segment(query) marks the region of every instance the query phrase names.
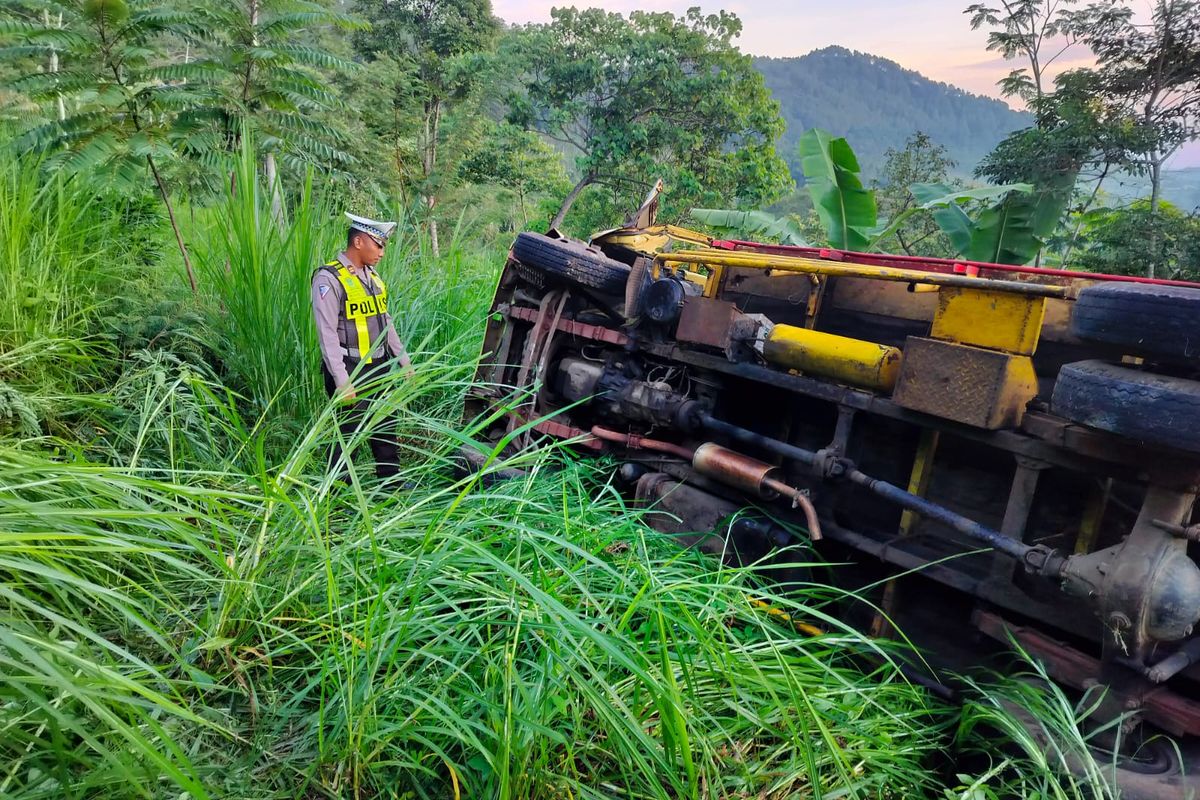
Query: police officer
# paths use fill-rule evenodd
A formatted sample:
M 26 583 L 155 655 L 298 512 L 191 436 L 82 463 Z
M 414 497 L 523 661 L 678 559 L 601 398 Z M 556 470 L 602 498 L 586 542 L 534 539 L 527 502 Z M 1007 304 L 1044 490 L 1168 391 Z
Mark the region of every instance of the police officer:
M 374 268 L 382 257 L 388 239 L 397 223 L 375 221 L 347 213 L 350 224 L 346 247 L 335 259 L 316 270 L 312 280 L 311 297 L 322 360 L 322 371 L 326 390 L 330 397 L 340 397 L 351 403 L 340 424 L 343 436 L 348 438 L 356 431 L 367 412 L 369 400 L 355 386 L 364 388 L 397 366 L 411 372 L 411 362 L 388 313 L 386 285 Z M 392 477 L 398 470 L 398 448 L 394 417 L 390 417 L 371 433 L 369 440 L 377 475 L 382 478 Z M 340 458 L 340 447 L 335 443 L 331 458 L 331 466 Z

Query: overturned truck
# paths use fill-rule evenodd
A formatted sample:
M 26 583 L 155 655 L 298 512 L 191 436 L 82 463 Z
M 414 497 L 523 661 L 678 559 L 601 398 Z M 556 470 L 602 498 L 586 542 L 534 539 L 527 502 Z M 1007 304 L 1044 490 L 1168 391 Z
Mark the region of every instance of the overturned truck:
M 760 564 L 786 558 L 796 535 L 810 537 L 823 556 L 853 565 L 839 573 L 873 588 L 880 612 L 861 613 L 861 622 L 881 635 L 893 620 L 943 663 L 958 668 L 1015 641 L 1065 687 L 1105 690 L 1092 716 L 1097 754 L 1127 799 L 1200 796 L 1200 566 L 1196 501 L 1200 478 L 1200 285 L 1065 271 L 716 240 L 693 231 L 655 224 L 653 195 L 625 227 L 596 235 L 589 243 L 530 233 L 518 236 L 497 288 L 477 378 L 466 403 L 471 417 L 503 410 L 489 434 L 527 448 L 547 437 L 572 440 L 581 451 L 611 454 L 631 495 L 658 511 L 647 516 L 655 525 L 727 558 Z M 771 572 L 787 578 L 787 562 Z

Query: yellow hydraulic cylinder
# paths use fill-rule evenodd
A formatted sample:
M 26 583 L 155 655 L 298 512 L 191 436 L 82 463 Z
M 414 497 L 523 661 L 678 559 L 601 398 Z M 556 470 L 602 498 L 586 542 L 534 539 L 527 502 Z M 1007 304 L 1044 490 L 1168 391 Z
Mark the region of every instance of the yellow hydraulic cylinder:
M 888 393 L 894 388 L 900 371 L 901 351 L 896 348 L 865 341 L 787 325 L 775 325 L 763 342 L 762 355 L 769 362 L 802 372 L 825 376 L 843 383 Z

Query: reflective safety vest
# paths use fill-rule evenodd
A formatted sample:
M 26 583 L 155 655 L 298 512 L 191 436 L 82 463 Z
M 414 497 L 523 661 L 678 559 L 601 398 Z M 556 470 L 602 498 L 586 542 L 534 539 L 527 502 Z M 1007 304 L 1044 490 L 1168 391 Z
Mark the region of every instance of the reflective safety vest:
M 335 276 L 341 286 L 344 304 L 338 327 L 339 344 L 348 368 L 352 369 L 359 361 L 372 362 L 372 343 L 382 341 L 382 335 L 390 321 L 387 311 L 387 290 L 383 279 L 376 273 L 372 275 L 373 291 L 369 291 L 362 281 L 337 260 L 324 265 L 321 269 Z

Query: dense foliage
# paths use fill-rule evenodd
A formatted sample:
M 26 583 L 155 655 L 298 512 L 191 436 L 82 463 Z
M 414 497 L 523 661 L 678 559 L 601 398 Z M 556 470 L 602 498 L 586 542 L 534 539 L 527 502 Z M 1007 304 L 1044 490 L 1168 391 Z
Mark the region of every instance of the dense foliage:
M 509 97 L 511 121 L 541 131 L 572 153 L 578 177 L 550 224 L 560 228 L 570 208 L 584 188 L 597 184 L 609 186 L 627 205 L 663 177 L 672 185 L 664 216 L 678 216 L 694 205 L 740 201 L 755 206 L 771 202 L 792 185 L 782 161 L 775 153 L 775 141 L 782 131 L 777 104 L 771 101 L 760 76 L 732 42 L 740 31 L 740 21 L 728 12 L 708 16 L 693 8 L 681 19 L 666 13 L 633 12 L 628 19 L 596 9 L 554 8 L 551 24 L 526 26 L 509 43 L 523 55 L 517 88 Z

